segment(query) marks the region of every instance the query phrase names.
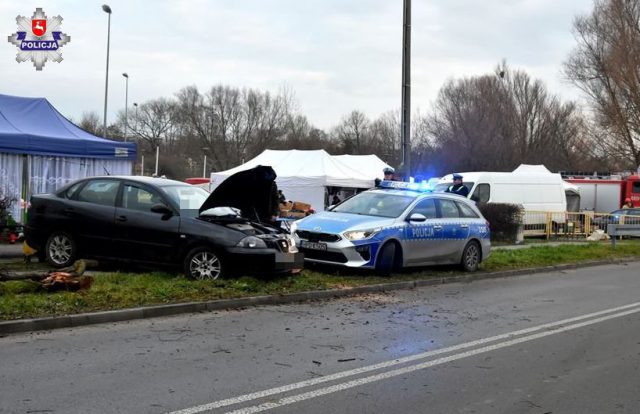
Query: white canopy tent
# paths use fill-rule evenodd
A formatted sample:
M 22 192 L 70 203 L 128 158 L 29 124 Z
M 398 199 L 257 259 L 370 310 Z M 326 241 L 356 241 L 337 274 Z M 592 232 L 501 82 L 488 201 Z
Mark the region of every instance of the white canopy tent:
M 513 173 L 532 174 L 555 174 L 559 176 L 561 174 L 553 173 L 549 170 L 543 165 L 536 165 L 522 164 L 514 170 Z M 570 192 L 574 193 L 579 194 L 579 187 L 575 185 L 565 181 L 562 182 L 566 192 Z
M 353 169 L 355 169 L 368 177 L 379 178 L 383 178 L 383 169 L 391 166 L 381 160 L 378 156 L 372 154 L 370 155 L 341 155 L 331 156 L 336 160 L 337 160 Z
M 287 199 L 309 203 L 317 212 L 325 209 L 325 187 L 362 188 L 370 188 L 374 186 L 374 180 L 381 175 L 382 167 L 374 175 L 362 167 L 367 161 L 363 158 L 353 162 L 353 167 L 322 150 L 265 150 L 261 154 L 241 165 L 225 171 L 211 173 L 211 187 L 212 191 L 229 176 L 237 172 L 253 168 L 259 165 L 271 166 L 277 174 L 276 183 Z
M 563 180 L 563 185 L 567 202 L 567 211 L 574 212 L 579 211 L 580 201 L 580 190 L 578 186 Z M 550 171 L 543 165 L 536 165 L 522 164 L 514 170 L 513 173 L 532 174 L 555 174 L 559 176 L 561 175 Z

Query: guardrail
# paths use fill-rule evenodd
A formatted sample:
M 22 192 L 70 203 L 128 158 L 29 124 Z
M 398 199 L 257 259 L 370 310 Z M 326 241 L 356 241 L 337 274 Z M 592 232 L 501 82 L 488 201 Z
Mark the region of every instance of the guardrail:
M 640 236 L 640 224 L 609 224 L 607 229 L 607 233 L 611 238 L 612 243 L 612 247 L 616 247 L 616 242 L 617 236 Z
M 545 212 L 527 211 L 523 213 L 522 222 L 525 236 L 536 236 L 549 238 L 553 237 L 560 238 L 576 238 L 587 237 L 595 231 L 599 229 L 607 232 L 608 227 L 612 225 L 640 225 L 640 216 L 631 216 L 617 215 L 589 212 Z

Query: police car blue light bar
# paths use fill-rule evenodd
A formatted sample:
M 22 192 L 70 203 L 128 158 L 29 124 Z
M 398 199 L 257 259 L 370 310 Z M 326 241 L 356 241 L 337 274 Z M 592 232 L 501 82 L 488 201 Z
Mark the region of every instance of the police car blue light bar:
M 385 180 L 380 182 L 379 187 L 380 188 L 403 190 L 423 192 L 432 192 L 433 188 L 429 185 L 427 181 L 423 181 L 419 183 L 414 182 L 389 181 Z

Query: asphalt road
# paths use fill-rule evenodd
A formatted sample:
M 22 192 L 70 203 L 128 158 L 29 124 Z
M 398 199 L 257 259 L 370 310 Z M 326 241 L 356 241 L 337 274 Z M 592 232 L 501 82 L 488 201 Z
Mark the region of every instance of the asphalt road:
M 0 338 L 0 413 L 197 413 L 201 412 L 368 413 L 640 413 L 640 262 L 461 284 L 454 284 L 323 302 L 190 315 L 29 334 L 17 334 Z

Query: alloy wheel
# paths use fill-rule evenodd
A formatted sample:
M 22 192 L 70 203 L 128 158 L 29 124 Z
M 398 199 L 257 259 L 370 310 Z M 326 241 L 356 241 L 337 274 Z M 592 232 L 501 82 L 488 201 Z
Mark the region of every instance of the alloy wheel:
M 191 258 L 189 270 L 190 270 L 190 274 L 194 279 L 203 280 L 214 280 L 220 277 L 222 270 L 222 266 L 218 257 L 213 253 L 209 251 L 202 251 L 197 253 Z

